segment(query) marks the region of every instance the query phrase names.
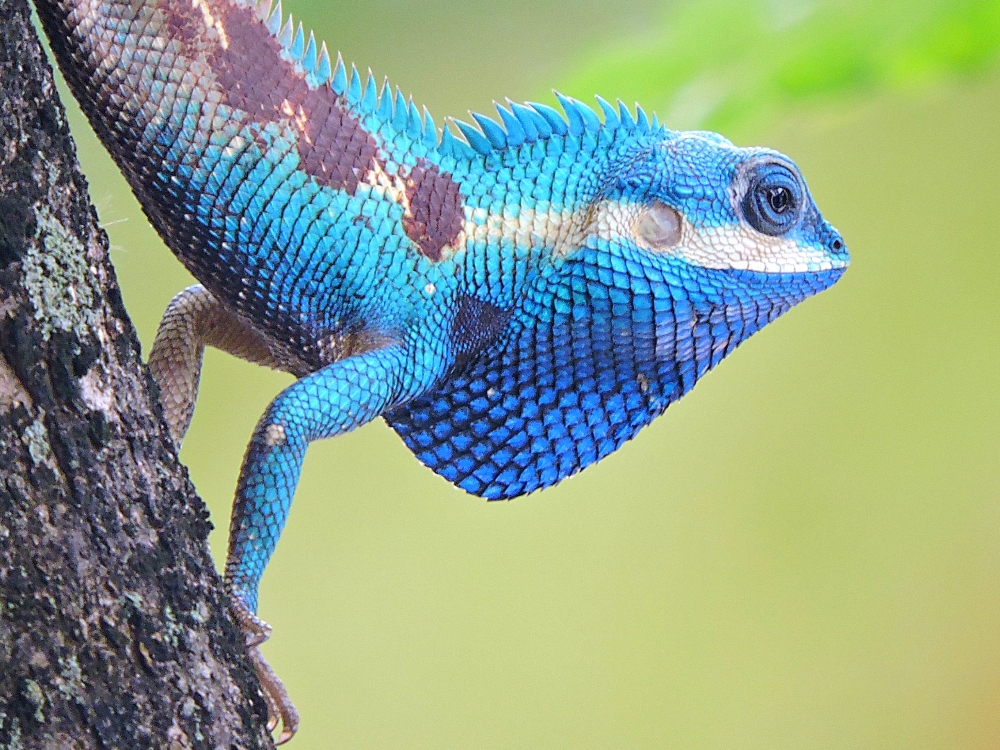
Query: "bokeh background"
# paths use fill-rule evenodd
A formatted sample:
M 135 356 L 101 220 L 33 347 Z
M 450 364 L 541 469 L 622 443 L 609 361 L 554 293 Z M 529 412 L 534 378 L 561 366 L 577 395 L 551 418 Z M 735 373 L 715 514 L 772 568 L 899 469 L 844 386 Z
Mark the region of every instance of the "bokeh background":
M 819 206 L 849 242 L 854 265 L 840 283 L 758 334 L 634 441 L 614 455 L 551 491 L 495 505 L 464 495 L 421 466 L 383 422 L 310 448 L 289 524 L 262 585 L 261 613 L 276 633 L 264 649 L 303 713 L 295 750 L 322 748 L 877 748 L 970 750 L 1000 747 L 1000 70 L 1000 1 L 605 0 L 287 0 L 285 6 L 348 59 L 387 75 L 442 119 L 505 97 L 553 102 L 550 86 L 589 101 L 594 93 L 641 102 L 675 128 L 715 128 L 741 144 L 766 144 L 790 154 L 803 169 Z M 231 499 L 246 442 L 261 411 L 289 379 L 210 351 L 196 415 L 181 456 L 214 516 L 213 554 L 222 561 Z M 192 280 L 159 241 L 77 110 L 70 104 L 83 165 L 108 232 L 127 305 L 147 350 L 168 299 Z

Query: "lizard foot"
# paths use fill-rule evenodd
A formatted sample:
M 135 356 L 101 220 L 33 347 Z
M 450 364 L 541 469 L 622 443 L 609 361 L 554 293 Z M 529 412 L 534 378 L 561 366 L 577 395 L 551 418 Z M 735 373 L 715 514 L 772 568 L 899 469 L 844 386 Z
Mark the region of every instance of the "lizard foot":
M 280 734 L 275 740 L 275 745 L 281 745 L 291 739 L 297 731 L 299 723 L 299 715 L 293 704 L 283 683 L 263 656 L 259 647 L 263 643 L 270 637 L 272 627 L 249 611 L 238 596 L 233 596 L 233 609 L 244 637 L 250 659 L 257 673 L 268 712 L 267 728 L 269 733 L 273 733 L 280 722 L 282 729 Z

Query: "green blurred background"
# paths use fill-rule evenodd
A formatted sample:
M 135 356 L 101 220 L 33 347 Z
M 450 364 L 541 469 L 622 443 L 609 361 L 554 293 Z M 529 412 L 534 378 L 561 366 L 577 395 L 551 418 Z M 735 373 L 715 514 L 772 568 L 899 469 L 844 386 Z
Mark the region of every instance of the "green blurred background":
M 493 98 L 552 100 L 551 85 L 589 101 L 593 94 L 641 101 L 674 128 L 715 127 L 739 143 L 771 145 L 797 159 L 824 214 L 844 233 L 854 261 L 841 283 L 763 330 L 623 450 L 556 488 L 514 502 L 489 504 L 458 492 L 418 463 L 383 422 L 311 447 L 287 530 L 262 584 L 261 613 L 276 633 L 265 649 L 303 714 L 295 750 L 318 748 L 995 748 L 1000 746 L 1000 303 L 1000 2 L 739 1 L 465 0 L 288 0 L 285 6 L 348 59 L 391 78 L 437 116 L 487 110 Z M 212 552 L 222 560 L 232 494 L 246 441 L 265 404 L 290 380 L 210 352 L 196 415 L 182 455 L 217 524 Z M 72 124 L 133 320 L 147 349 L 170 296 L 192 281 L 150 229 L 121 177 L 74 108 Z

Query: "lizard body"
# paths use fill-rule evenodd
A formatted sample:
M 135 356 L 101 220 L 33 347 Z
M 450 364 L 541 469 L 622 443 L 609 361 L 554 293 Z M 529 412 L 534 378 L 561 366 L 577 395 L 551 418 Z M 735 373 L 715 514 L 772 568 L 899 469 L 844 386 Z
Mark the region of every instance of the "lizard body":
M 267 408 L 249 444 L 234 502 L 226 576 L 274 717 L 283 719 L 285 740 L 298 720 L 279 682 L 255 649 L 269 631 L 256 617 L 258 583 L 286 519 L 307 445 L 383 416 L 424 464 L 468 492 L 492 499 L 515 497 L 553 484 L 619 448 L 750 335 L 804 299 L 834 284 L 849 262 L 839 234 L 820 216 L 794 163 L 771 150 L 738 148 L 717 134 L 672 132 L 644 114 L 599 101 L 603 119 L 586 105 L 560 96 L 565 115 L 541 104 L 497 106 L 501 123 L 475 114 L 479 129 L 456 121 L 464 141 L 401 95 L 347 68 L 267 0 L 37 0 L 38 10 L 67 81 L 164 241 L 201 283 L 174 298 L 149 356 L 171 432 L 180 443 L 193 410 L 203 347 L 208 344 L 299 377 Z

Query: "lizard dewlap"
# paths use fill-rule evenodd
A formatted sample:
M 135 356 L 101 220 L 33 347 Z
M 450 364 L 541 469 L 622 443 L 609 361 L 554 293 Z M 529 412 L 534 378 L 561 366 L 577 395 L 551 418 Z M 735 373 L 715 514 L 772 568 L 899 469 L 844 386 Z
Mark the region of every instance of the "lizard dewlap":
M 499 122 L 476 114 L 477 128 L 459 121 L 443 130 L 398 91 L 346 67 L 267 0 L 37 0 L 38 10 L 66 79 L 163 240 L 201 283 L 177 295 L 165 316 L 149 359 L 173 437 L 180 443 L 193 411 L 204 345 L 298 376 L 269 406 L 251 439 L 236 493 L 226 574 L 274 722 L 283 721 L 283 740 L 295 732 L 298 717 L 279 681 L 255 648 L 270 632 L 255 616 L 258 584 L 287 517 L 307 445 L 384 416 L 421 461 L 454 485 L 487 498 L 511 498 L 551 485 L 611 453 L 667 408 L 746 338 L 802 300 L 834 284 L 849 264 L 841 236 L 821 217 L 795 164 L 771 150 L 739 148 L 715 133 L 669 131 L 644 113 L 598 100 L 600 114 L 578 101 L 559 96 L 563 113 L 541 104 L 498 106 Z

